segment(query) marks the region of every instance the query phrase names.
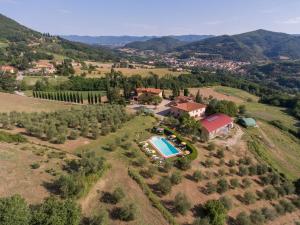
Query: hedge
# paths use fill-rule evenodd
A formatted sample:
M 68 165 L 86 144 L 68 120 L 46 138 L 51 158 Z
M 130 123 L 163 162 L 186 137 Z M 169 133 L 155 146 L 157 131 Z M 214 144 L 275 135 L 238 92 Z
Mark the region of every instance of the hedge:
M 20 134 L 12 134 L 2 131 L 0 131 L 0 142 L 15 143 L 23 143 L 27 142 L 27 139 L 25 137 Z
M 140 187 L 144 193 L 152 203 L 154 207 L 158 209 L 166 220 L 167 220 L 169 224 L 174 225 L 179 225 L 175 220 L 173 215 L 166 209 L 160 201 L 160 199 L 156 196 L 145 182 L 141 175 L 136 171 L 130 168 L 129 167 L 128 172 L 129 176 L 134 180 L 135 180 Z
M 187 157 L 191 160 L 195 160 L 198 156 L 198 152 L 196 148 L 187 140 L 185 139 L 179 134 L 175 131 L 169 128 L 164 126 L 164 131 L 166 135 L 175 135 L 178 141 L 181 142 L 185 142 L 187 144 L 186 147 L 189 152 L 190 150 L 190 154 Z

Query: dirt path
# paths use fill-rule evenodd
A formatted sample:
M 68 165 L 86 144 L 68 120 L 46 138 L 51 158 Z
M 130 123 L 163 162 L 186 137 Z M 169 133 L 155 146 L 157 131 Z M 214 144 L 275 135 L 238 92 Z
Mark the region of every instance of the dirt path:
M 133 202 L 137 205 L 138 211 L 138 215 L 136 220 L 130 223 L 126 223 L 116 220 L 112 220 L 112 225 L 127 224 L 133 225 L 148 224 L 153 224 L 168 225 L 168 224 L 158 210 L 153 207 L 151 203 L 148 199 L 144 194 L 138 185 L 129 177 L 128 173 L 128 169 L 122 161 L 112 159 L 109 161 L 113 167 L 104 174 L 104 175 L 95 185 L 86 197 L 80 200 L 79 202 L 82 208 L 82 213 L 86 216 L 90 216 L 97 212 L 101 208 L 105 207 L 105 208 L 110 211 L 116 206 L 107 204 L 100 202 L 100 199 L 103 192 L 111 192 L 117 187 L 121 187 L 126 194 L 125 202 Z

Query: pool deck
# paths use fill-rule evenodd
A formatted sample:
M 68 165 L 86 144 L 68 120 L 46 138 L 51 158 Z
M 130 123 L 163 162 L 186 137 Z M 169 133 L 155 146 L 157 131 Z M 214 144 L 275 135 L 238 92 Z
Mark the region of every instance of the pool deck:
M 166 137 L 162 136 L 161 136 L 155 135 L 157 136 L 153 136 L 146 141 L 156 150 L 157 154 L 158 153 L 165 159 L 172 158 L 176 156 L 181 155 L 183 154 L 181 150 L 180 150 L 176 147 L 175 147 L 173 143 L 169 141 Z M 154 137 L 160 137 L 160 138 L 162 137 L 166 139 L 178 152 L 179 153 L 175 153 L 171 155 L 169 155 L 167 156 L 163 154 L 160 150 L 161 149 L 159 149 L 152 143 L 151 138 L 153 138 Z

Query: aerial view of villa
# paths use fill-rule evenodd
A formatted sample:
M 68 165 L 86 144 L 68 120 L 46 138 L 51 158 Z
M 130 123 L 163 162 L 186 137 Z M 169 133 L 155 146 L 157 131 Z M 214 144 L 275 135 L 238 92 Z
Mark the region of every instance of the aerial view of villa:
M 300 225 L 300 0 L 209 1 L 199 0 L 146 1 L 103 0 L 75 1 L 0 0 L 0 225 Z

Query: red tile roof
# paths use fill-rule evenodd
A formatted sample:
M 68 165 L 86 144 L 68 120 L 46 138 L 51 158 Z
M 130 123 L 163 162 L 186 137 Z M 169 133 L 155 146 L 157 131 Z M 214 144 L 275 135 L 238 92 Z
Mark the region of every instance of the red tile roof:
M 191 102 L 187 102 L 183 103 L 180 103 L 173 106 L 173 107 L 178 109 L 181 110 L 188 112 L 194 111 L 200 109 L 206 108 L 206 105 L 204 105 L 199 103 Z
M 139 93 L 147 93 L 156 94 L 160 94 L 162 92 L 161 89 L 149 88 L 138 88 L 135 90 Z
M 201 121 L 202 127 L 203 127 L 209 132 L 215 131 L 216 130 L 229 124 L 233 122 L 232 118 L 224 114 L 214 114 L 210 116 L 209 116 L 202 120 Z

